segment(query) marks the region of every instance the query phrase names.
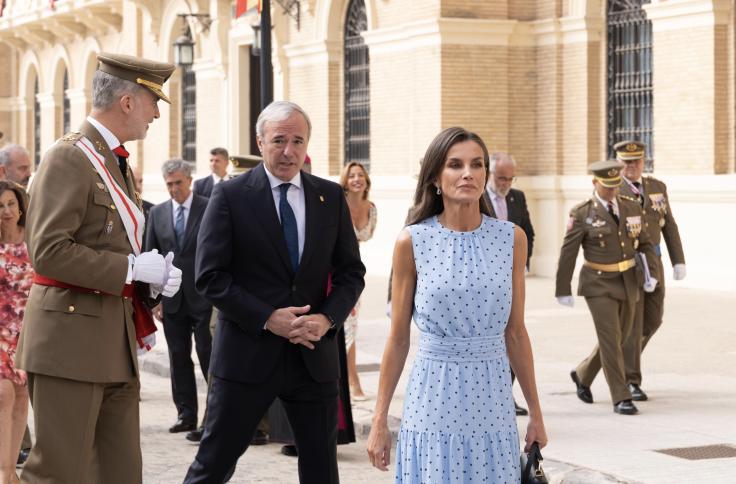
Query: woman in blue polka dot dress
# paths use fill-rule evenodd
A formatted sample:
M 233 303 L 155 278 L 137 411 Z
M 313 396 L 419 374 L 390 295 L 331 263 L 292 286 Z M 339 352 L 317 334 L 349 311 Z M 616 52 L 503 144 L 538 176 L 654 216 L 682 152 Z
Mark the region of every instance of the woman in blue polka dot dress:
M 531 411 L 526 436 L 526 449 L 536 440 L 543 448 L 547 440 L 536 389 L 531 348 L 524 324 L 524 272 L 527 250 L 525 233 L 513 224 L 490 217 L 482 195 L 488 175 L 489 155 L 480 137 L 461 128 L 449 128 L 440 133 L 427 148 L 407 226 L 398 237 L 393 257 L 392 326 L 383 357 L 373 426 L 367 444 L 370 461 L 379 469 L 388 470 L 391 442 L 387 423 L 388 407 L 406 360 L 412 317 L 420 332 L 419 347 L 405 395 L 404 411 L 396 453 L 396 482 L 416 484 L 455 483 L 519 483 L 519 445 L 509 369 L 510 360 Z

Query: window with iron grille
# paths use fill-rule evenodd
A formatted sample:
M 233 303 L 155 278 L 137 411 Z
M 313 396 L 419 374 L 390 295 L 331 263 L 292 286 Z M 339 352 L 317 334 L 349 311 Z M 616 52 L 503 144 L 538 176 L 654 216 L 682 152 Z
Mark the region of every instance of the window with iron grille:
M 41 129 L 41 114 L 40 103 L 38 99 L 39 90 L 38 77 L 36 77 L 34 85 L 34 100 L 33 107 L 34 129 L 34 163 L 37 168 L 39 166 L 41 159 L 41 137 L 40 133 Z
M 181 90 L 182 94 L 181 127 L 182 151 L 182 159 L 191 162 L 196 162 L 196 77 L 194 72 L 190 66 L 182 66 L 182 86 Z
M 68 72 L 69 71 L 65 70 L 63 78 L 63 100 L 62 129 L 63 133 L 68 133 L 70 130 L 70 100 L 68 96 L 67 91 L 69 88 Z
M 345 164 L 354 161 L 361 163 L 368 170 L 370 166 L 370 95 L 369 72 L 369 52 L 360 33 L 367 29 L 367 18 L 364 0 L 352 0 L 348 8 L 346 19 L 344 35 L 344 48 L 345 118 L 344 126 L 345 150 Z
M 615 158 L 613 147 L 617 142 L 625 140 L 639 140 L 647 144 L 645 170 L 651 172 L 653 168 L 653 99 L 652 76 L 652 25 L 641 6 L 650 0 L 609 0 L 607 12 L 607 43 L 608 47 L 607 64 L 607 137 L 609 158 Z

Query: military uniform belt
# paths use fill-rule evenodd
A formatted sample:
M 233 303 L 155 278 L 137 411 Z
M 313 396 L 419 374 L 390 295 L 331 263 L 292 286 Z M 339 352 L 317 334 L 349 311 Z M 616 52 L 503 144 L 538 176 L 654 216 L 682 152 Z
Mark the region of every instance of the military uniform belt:
M 636 262 L 634 258 L 626 260 L 617 263 L 605 264 L 591 262 L 586 260 L 584 265 L 594 270 L 605 272 L 624 272 L 636 265 Z

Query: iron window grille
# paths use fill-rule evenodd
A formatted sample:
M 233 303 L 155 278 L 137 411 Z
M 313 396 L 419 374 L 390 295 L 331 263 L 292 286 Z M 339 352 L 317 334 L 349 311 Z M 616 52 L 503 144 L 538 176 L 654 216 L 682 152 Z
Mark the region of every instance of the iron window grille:
M 67 134 L 70 130 L 70 100 L 67 91 L 69 88 L 69 84 L 68 71 L 65 70 L 63 78 L 63 102 L 62 125 L 62 132 Z
M 367 28 L 367 16 L 364 0 L 352 0 L 347 11 L 344 35 L 344 57 L 345 109 L 344 131 L 345 147 L 345 164 L 355 161 L 360 163 L 369 171 L 370 165 L 370 94 L 369 71 L 369 52 L 361 35 Z
M 182 86 L 181 90 L 182 94 L 182 102 L 181 115 L 182 121 L 181 125 L 182 147 L 182 159 L 189 162 L 196 162 L 196 77 L 194 72 L 190 66 L 182 66 Z
M 649 172 L 653 170 L 653 97 L 652 68 L 652 25 L 641 6 L 650 0 L 609 0 L 607 12 L 607 128 L 608 154 L 609 158 L 615 158 L 613 147 L 617 142 L 632 139 L 646 143 L 645 171 Z

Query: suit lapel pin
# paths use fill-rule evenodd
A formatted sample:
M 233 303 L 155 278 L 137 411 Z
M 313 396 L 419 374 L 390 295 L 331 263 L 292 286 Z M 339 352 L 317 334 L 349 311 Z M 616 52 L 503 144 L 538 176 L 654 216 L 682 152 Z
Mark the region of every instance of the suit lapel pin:
M 324 198 L 321 194 L 319 197 L 319 198 L 321 202 L 324 202 Z
M 98 182 L 96 184 L 99 189 L 104 191 L 105 190 L 105 186 L 104 183 Z
M 514 197 L 510 197 L 509 200 L 510 202 L 514 202 Z
M 97 150 L 99 151 L 103 151 L 104 149 L 102 142 L 103 141 L 97 140 L 96 142 Z

